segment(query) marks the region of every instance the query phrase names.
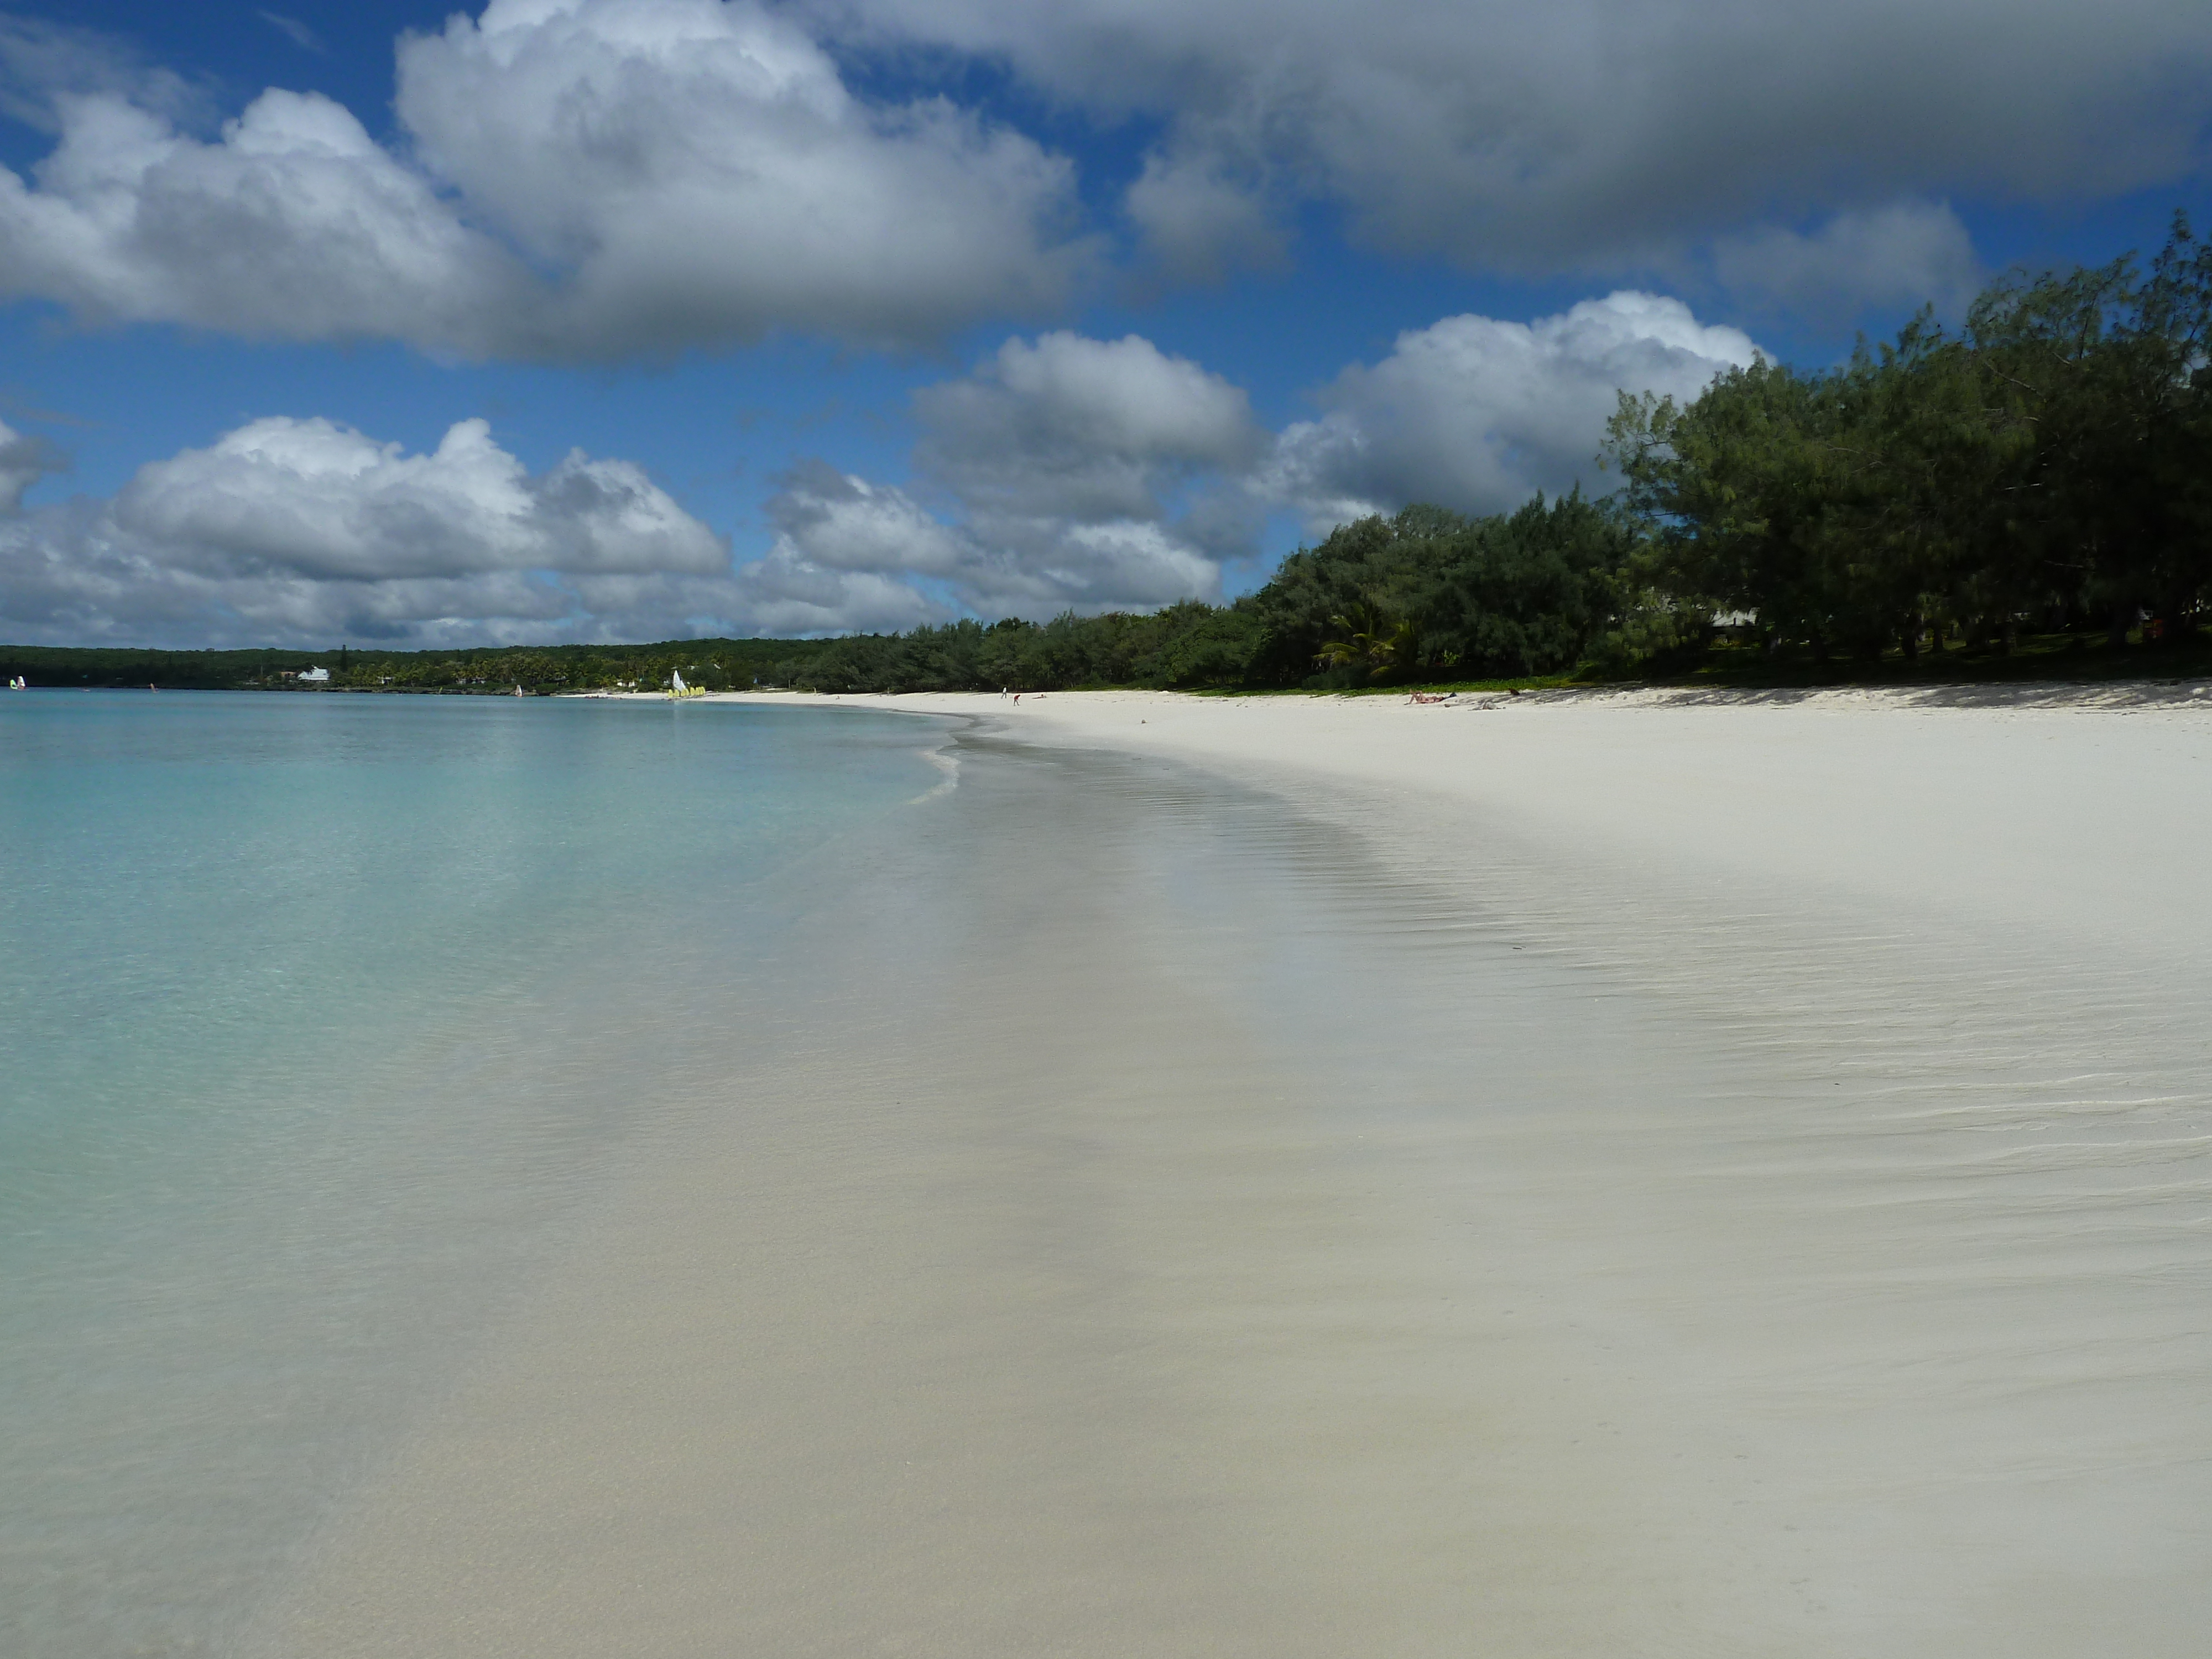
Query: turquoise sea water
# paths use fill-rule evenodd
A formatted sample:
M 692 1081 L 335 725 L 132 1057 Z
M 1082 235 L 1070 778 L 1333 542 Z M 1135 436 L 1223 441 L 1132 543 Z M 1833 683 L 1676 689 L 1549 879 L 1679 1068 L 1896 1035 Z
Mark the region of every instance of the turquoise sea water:
M 804 707 L 47 693 L 0 698 L 0 1659 L 386 1655 L 1449 1652 L 1802 1654 L 2194 1654 L 2206 1622 L 2205 1048 L 2197 977 L 2139 939 L 1961 928 L 1723 872 L 1568 856 L 1474 813 L 1288 777 L 1269 793 L 1156 758 L 1019 743 L 1001 728 Z M 2171 764 L 2137 724 L 2123 776 Z
M 374 1466 L 391 1434 L 559 1238 L 609 1149 L 652 1121 L 656 1058 L 711 1017 L 715 1041 L 742 1050 L 748 1018 L 773 1021 L 788 917 L 812 888 L 837 884 L 843 838 L 884 821 L 938 781 L 936 723 L 872 715 L 540 701 L 33 693 L 0 701 L 0 1651 L 23 1659 L 220 1651 L 232 1621 L 270 1582 L 328 1506 Z

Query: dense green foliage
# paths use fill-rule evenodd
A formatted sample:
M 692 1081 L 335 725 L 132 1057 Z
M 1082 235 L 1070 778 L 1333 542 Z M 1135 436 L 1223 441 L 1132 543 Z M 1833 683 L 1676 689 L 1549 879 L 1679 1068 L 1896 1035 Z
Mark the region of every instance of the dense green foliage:
M 320 659 L 308 653 L 269 650 L 158 651 L 131 648 L 88 648 L 0 646 L 0 682 L 21 677 L 33 685 L 104 686 L 156 684 L 177 688 L 229 689 L 303 669 Z
M 1220 608 L 1186 601 L 1152 614 L 1110 613 L 1085 618 L 1066 614 L 1042 625 L 1010 618 L 988 626 L 970 620 L 920 629 L 901 636 L 860 636 L 835 641 L 811 660 L 787 665 L 781 678 L 801 689 L 836 691 L 1025 690 L 1126 684 L 1184 687 L 1240 683 L 1257 640 L 1257 627 L 1247 606 Z
M 518 684 L 534 693 L 602 688 L 620 684 L 665 685 L 672 671 L 680 670 L 689 682 L 720 690 L 769 683 L 826 647 L 829 641 L 697 639 L 645 645 L 574 645 L 398 652 L 341 647 L 326 653 L 265 650 L 153 652 L 132 649 L 0 647 L 0 680 L 21 675 L 35 685 L 142 686 L 273 689 L 297 686 L 299 672 L 316 665 L 329 671 L 333 689 L 410 691 L 511 693 Z
M 1341 527 L 1315 549 L 1294 552 L 1250 604 L 1262 627 L 1248 678 L 1262 684 L 1347 685 L 1421 679 L 1521 678 L 1568 671 L 1589 656 L 1633 655 L 1632 626 L 1646 606 L 1628 574 L 1637 539 L 1619 514 L 1575 494 L 1547 504 L 1540 495 L 1512 514 L 1469 520 L 1432 507 L 1412 507 L 1392 519 L 1370 519 Z
M 2164 640 L 2165 667 L 2184 667 L 2212 576 L 2212 253 L 2178 217 L 2171 240 L 2146 269 L 2130 257 L 2090 270 L 2006 277 L 1981 295 L 1956 333 L 1926 316 L 1832 372 L 1804 373 L 1763 362 L 1723 374 L 1689 404 L 1624 395 L 1606 449 L 1627 486 L 1612 502 L 1539 498 L 1511 514 L 1470 520 L 1428 506 L 1349 525 L 1288 557 L 1264 589 L 1224 609 L 1188 603 L 1152 616 L 957 624 L 891 639 L 850 639 L 778 672 L 786 683 L 835 690 L 1027 689 L 1093 685 L 1326 687 L 1662 671 L 1743 676 L 1751 651 L 1771 676 L 1808 659 L 1814 673 L 1913 672 L 1934 651 L 1950 672 L 1989 672 L 2034 635 L 2034 654 L 2100 649 L 2106 671 L 2124 647 Z
M 1261 591 L 1222 608 L 1189 601 L 1150 615 L 1064 616 L 1047 624 L 960 623 L 896 637 L 848 638 L 787 672 L 790 684 L 834 691 L 1032 690 L 1131 684 L 1175 688 L 1347 686 L 1452 676 L 1518 676 L 1571 669 L 1595 645 L 1612 637 L 1623 607 L 1618 577 L 1636 541 L 1620 514 L 1573 495 L 1548 505 L 1540 497 L 1513 514 L 1476 520 L 1424 506 L 1340 527 L 1316 547 L 1291 554 Z
M 1030 690 L 1128 684 L 1176 688 L 1328 688 L 1636 672 L 1777 676 L 1917 672 L 1927 652 L 1987 669 L 2037 635 L 2029 653 L 2099 651 L 2106 670 L 2140 641 L 2189 660 L 2212 574 L 2212 256 L 2178 217 L 2172 240 L 2146 269 L 2130 258 L 2073 273 L 2008 276 L 1984 292 L 1955 334 L 1926 316 L 1834 371 L 1808 373 L 1763 362 L 1724 374 L 1689 403 L 1623 393 L 1606 447 L 1626 487 L 1610 501 L 1538 497 L 1516 512 L 1477 520 L 1424 505 L 1346 526 L 1286 558 L 1267 586 L 1224 607 L 1188 601 L 1154 612 L 951 624 L 828 641 L 723 640 L 420 652 L 159 652 L 0 648 L 0 674 L 41 684 L 290 687 L 310 662 L 331 670 L 332 690 L 501 692 L 665 686 L 672 672 L 708 690 L 766 685 L 828 691 Z
M 1616 624 L 1623 605 L 1616 579 L 1635 542 L 1619 514 L 1572 495 L 1549 505 L 1540 497 L 1514 514 L 1475 520 L 1427 506 L 1340 527 L 1316 547 L 1293 553 L 1261 591 L 1223 608 L 1190 601 L 1148 615 L 1064 616 L 1046 624 L 959 623 L 896 636 L 836 641 L 810 661 L 791 665 L 784 678 L 795 686 L 830 691 L 1020 690 L 1129 684 L 1175 688 L 1348 686 L 1437 678 L 1547 674 L 1571 668 Z
M 1762 362 L 1724 374 L 1691 404 L 1624 394 L 1607 446 L 1627 482 L 1626 503 L 1650 538 L 1639 561 L 1655 586 L 1747 620 L 1772 653 L 1802 645 L 1819 661 L 1840 650 L 1866 659 L 1893 648 L 1908 659 L 1953 636 L 2008 650 L 2024 629 L 2067 631 L 2100 621 L 2114 645 L 2146 617 L 2153 636 L 2191 632 L 2212 575 L 2212 255 L 2178 219 L 2172 239 L 2146 271 L 2129 258 L 2094 270 L 2002 280 L 1982 295 L 1955 335 L 1923 315 L 1891 343 L 1822 374 Z

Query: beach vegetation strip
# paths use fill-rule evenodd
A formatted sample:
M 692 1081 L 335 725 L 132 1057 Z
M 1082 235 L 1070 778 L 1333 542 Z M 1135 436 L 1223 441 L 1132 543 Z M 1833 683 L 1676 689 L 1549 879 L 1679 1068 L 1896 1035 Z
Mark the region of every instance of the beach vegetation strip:
M 422 651 L 155 651 L 0 647 L 0 674 L 38 686 L 153 685 L 487 694 L 669 688 L 884 693 L 1136 688 L 1250 690 L 1621 681 L 1771 684 L 2023 678 L 2181 677 L 2212 672 L 2200 624 L 2212 579 L 2212 254 L 2180 216 L 2158 255 L 2063 272 L 2008 274 L 1984 290 L 1954 330 L 1924 311 L 1888 342 L 1821 372 L 1761 360 L 1725 371 L 1689 401 L 1623 392 L 1600 461 L 1622 485 L 1606 497 L 1537 495 L 1514 512 L 1474 517 L 1423 504 L 1349 523 L 1286 557 L 1263 587 L 1224 605 L 1191 599 L 1152 612 L 958 620 L 896 634 L 810 640 L 725 639 Z

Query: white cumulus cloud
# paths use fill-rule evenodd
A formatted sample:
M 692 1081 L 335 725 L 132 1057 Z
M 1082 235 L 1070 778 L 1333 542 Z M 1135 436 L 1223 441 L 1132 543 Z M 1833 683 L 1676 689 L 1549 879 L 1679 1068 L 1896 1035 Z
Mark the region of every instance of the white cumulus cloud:
M 654 611 L 665 633 L 693 614 L 737 605 L 726 545 L 630 463 L 576 453 L 536 475 L 494 442 L 483 421 L 458 422 L 434 452 L 413 454 L 324 419 L 253 421 L 216 442 L 142 467 L 111 501 L 83 499 L 0 520 L 0 623 L 20 640 L 235 642 L 542 638 L 564 631 L 602 634 L 607 610 Z
M 870 346 L 921 343 L 980 317 L 1050 309 L 1089 257 L 1062 229 L 1073 184 L 1067 165 L 1029 140 L 932 98 L 882 105 L 854 96 L 817 41 L 758 0 L 495 0 L 477 20 L 457 15 L 438 33 L 402 39 L 396 105 L 405 141 L 397 151 L 377 144 L 349 112 L 319 94 L 267 91 L 208 142 L 181 131 L 164 108 L 110 84 L 51 99 L 59 143 L 28 178 L 0 169 L 0 293 L 52 299 L 91 320 L 170 321 L 252 336 L 308 339 L 386 337 L 458 356 L 597 360 L 753 339 L 776 330 L 804 331 Z
M 1006 341 L 967 374 L 915 393 L 916 484 L 910 489 L 871 481 L 817 461 L 793 469 L 768 507 L 777 533 L 768 554 L 738 570 L 754 613 L 792 632 L 901 628 L 964 614 L 1045 617 L 1068 610 L 1140 609 L 1218 592 L 1223 553 L 1246 550 L 1249 514 L 1223 513 L 1218 503 L 1266 449 L 1243 389 L 1136 335 L 1109 341 L 1057 331 Z
M 959 614 L 957 580 L 976 560 L 977 549 L 959 530 L 939 520 L 901 489 L 870 482 L 816 460 L 794 468 L 768 506 L 777 532 L 767 554 L 738 568 L 737 580 L 750 614 L 765 629 L 781 635 L 901 631 L 921 623 L 945 622 Z M 927 580 L 935 592 L 924 592 L 915 579 Z
M 1420 501 L 1484 513 L 1585 479 L 1619 389 L 1694 396 L 1718 371 L 1756 355 L 1742 332 L 1702 323 L 1678 300 L 1623 291 L 1529 323 L 1459 315 L 1402 335 L 1382 362 L 1349 365 L 1320 394 L 1323 413 L 1271 434 L 1255 421 L 1242 387 L 1136 335 L 1107 341 L 1061 331 L 1009 339 L 963 374 L 917 392 L 914 477 L 905 486 L 871 480 L 818 460 L 791 469 L 766 507 L 774 533 L 765 550 L 733 568 L 726 546 L 630 463 L 576 453 L 532 474 L 477 420 L 456 423 L 434 450 L 415 453 L 327 420 L 264 419 L 141 469 L 113 498 L 16 512 L 25 489 L 56 464 L 51 453 L 0 428 L 0 629 L 19 639 L 196 642 L 400 640 L 419 642 L 897 630 L 964 615 L 1040 617 L 1218 597 L 1224 561 L 1253 556 L 1265 513 L 1291 507 L 1317 533 L 1344 520 Z
M 1528 324 L 1462 314 L 1401 335 L 1382 362 L 1348 366 L 1321 395 L 1327 410 L 1319 420 L 1293 423 L 1283 431 L 1255 486 L 1269 499 L 1297 507 L 1315 529 L 1421 501 L 1475 513 L 1510 509 L 1538 489 L 1560 493 L 1578 481 L 1598 486 L 1594 459 L 1620 389 L 1692 397 L 1723 368 L 1752 362 L 1758 348 L 1738 329 L 1701 324 L 1680 300 L 1624 290 Z
M 0 520 L 20 513 L 24 494 L 42 477 L 61 467 L 61 459 L 48 443 L 35 436 L 22 434 L 0 422 Z
M 1051 315 L 1100 263 L 1065 156 L 927 86 L 965 88 L 978 68 L 1103 129 L 1158 133 L 1121 187 L 1121 216 L 1158 276 L 1194 282 L 1281 261 L 1305 207 L 1323 203 L 1358 240 L 1479 268 L 1553 273 L 1670 270 L 1710 249 L 1731 290 L 1829 313 L 1921 283 L 1945 300 L 1971 259 L 1929 203 L 1971 198 L 2078 203 L 2202 181 L 2212 72 L 2212 10 L 2187 0 L 1952 0 L 1760 8 L 1698 0 L 1661 10 L 1628 0 L 1568 0 L 1539 8 L 1489 0 L 494 0 L 398 43 L 395 141 L 380 145 L 349 112 L 316 94 L 270 90 L 204 137 L 204 92 L 78 29 L 0 19 L 0 109 L 58 135 L 54 150 L 27 175 L 0 170 L 0 295 L 39 296 L 94 320 L 163 321 L 274 338 L 392 337 L 440 354 L 571 361 L 663 356 L 794 330 L 867 347 L 930 345 L 976 322 Z
M 1249 526 L 1218 508 L 1221 489 L 1265 453 L 1243 390 L 1136 335 L 1107 342 L 1059 331 L 1031 339 L 1010 338 L 968 374 L 915 393 L 917 487 L 951 515 L 948 520 L 915 494 L 815 465 L 794 470 L 769 507 L 780 533 L 769 557 L 739 572 L 742 580 L 777 584 L 813 607 L 811 617 L 887 617 L 886 582 L 901 585 L 934 617 L 969 611 L 991 617 L 1146 608 L 1219 592 L 1222 554 L 1243 550 Z
M 1948 315 L 1962 312 L 1986 276 L 1966 229 L 1947 204 L 1905 201 L 1835 215 L 1810 233 L 1770 226 L 1720 239 L 1713 249 L 1714 274 L 1731 293 L 1743 299 L 1825 319 L 1850 318 L 1867 304 L 1934 304 Z
M 1424 501 L 1474 513 L 1510 509 L 1538 489 L 1606 488 L 1593 462 L 1620 389 L 1694 397 L 1723 368 L 1752 361 L 1758 349 L 1741 331 L 1701 323 L 1680 300 L 1620 291 L 1528 324 L 1464 315 L 1403 334 L 1380 363 L 1348 365 L 1320 394 L 1326 412 L 1270 436 L 1256 423 L 1242 388 L 1134 335 L 1108 342 L 1066 332 L 1008 340 L 967 374 L 916 392 L 915 484 L 899 489 L 817 463 L 793 471 L 769 507 L 778 532 L 771 553 L 739 573 L 781 606 L 774 614 L 808 631 L 901 626 L 960 613 L 1043 617 L 1064 610 L 1139 609 L 1219 593 L 1224 562 L 1255 553 L 1260 520 L 1269 508 L 1291 507 L 1316 535 L 1344 520 Z
M 780 537 L 766 556 L 739 568 L 737 580 L 744 597 L 744 611 L 768 634 L 787 636 L 834 634 L 902 632 L 919 624 L 947 622 L 960 614 L 957 605 L 929 597 L 896 574 L 825 566 L 811 560 L 799 540 Z
M 428 183 L 377 146 L 350 112 L 319 94 L 266 92 L 209 143 L 183 135 L 163 117 L 108 92 L 58 100 L 62 142 L 34 171 L 34 185 L 0 168 L 0 293 L 57 300 L 91 321 L 173 321 L 251 336 L 307 339 L 389 334 L 435 349 L 475 353 L 486 348 L 495 319 L 526 304 L 530 279 L 499 246 L 464 225 Z
M 434 453 L 415 455 L 325 420 L 275 418 L 250 422 L 215 444 L 143 466 L 116 498 L 112 514 L 119 529 L 210 571 L 246 575 L 283 571 L 317 580 L 374 580 L 532 568 L 592 573 L 664 570 L 708 574 L 726 564 L 728 556 L 715 537 L 626 460 L 593 460 L 578 451 L 538 477 L 492 441 L 488 422 L 471 419 L 453 425 Z
M 532 256 L 570 274 L 545 323 L 558 342 L 588 341 L 588 356 L 757 337 L 774 328 L 798 328 L 878 345 L 922 341 L 981 314 L 1040 310 L 1061 298 L 1074 255 L 1045 240 L 1071 187 L 1070 169 L 1023 136 L 984 125 L 940 99 L 874 107 L 850 94 L 823 49 L 787 18 L 752 0 L 494 0 L 477 21 L 456 15 L 441 33 L 401 42 L 397 109 L 428 167 Z
M 1793 221 L 1816 212 L 1975 191 L 2014 199 L 2075 200 L 2201 176 L 2212 67 L 2212 11 L 2197 0 L 1846 0 L 1840 4 L 1747 6 L 1737 0 L 1554 0 L 1542 6 L 1490 0 L 805 0 L 828 30 L 894 48 L 919 42 L 1004 63 L 1050 94 L 1115 122 L 1139 113 L 1162 125 L 1152 181 L 1163 226 L 1199 232 L 1165 181 L 1245 178 L 1259 157 L 1280 187 L 1339 208 L 1356 234 L 1389 248 L 1441 254 L 1475 265 L 1528 270 L 1631 269 L 1772 212 Z
M 1254 167 L 1234 171 L 1218 150 L 1199 149 L 1174 156 L 1157 152 L 1147 157 L 1141 173 L 1125 191 L 1124 210 L 1140 233 L 1146 250 L 1170 276 L 1187 282 L 1218 283 L 1239 268 L 1276 269 L 1288 263 L 1288 240 Z
M 0 113 L 49 135 L 61 131 L 57 100 L 66 94 L 116 94 L 143 107 L 177 119 L 198 119 L 208 113 L 205 89 L 170 71 L 145 64 L 129 45 L 97 31 L 21 15 L 0 14 Z
M 1157 519 L 1163 515 L 1162 492 L 1195 471 L 1237 469 L 1257 455 L 1261 441 L 1243 391 L 1188 359 L 1169 356 L 1138 335 L 1106 342 L 1060 331 L 1029 341 L 1011 338 L 967 377 L 923 389 L 915 398 L 922 468 L 954 491 L 973 513 L 1094 521 Z
M 955 576 L 974 556 L 973 550 L 959 533 L 931 514 L 904 490 L 842 472 L 816 460 L 793 469 L 768 507 L 779 531 L 779 542 L 815 565 L 835 571 L 890 573 L 941 577 Z

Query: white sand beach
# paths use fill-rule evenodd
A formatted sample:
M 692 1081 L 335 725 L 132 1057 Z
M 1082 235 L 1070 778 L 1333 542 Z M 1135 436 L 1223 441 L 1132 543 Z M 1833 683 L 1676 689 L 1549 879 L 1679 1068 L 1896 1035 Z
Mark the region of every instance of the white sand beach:
M 848 944 L 793 970 L 791 1013 L 737 1066 L 708 1049 L 671 1055 L 667 1126 L 625 1153 L 614 1194 L 256 1633 L 253 1651 L 295 1655 L 1230 1655 L 2135 1656 L 2196 1655 L 2212 1621 L 2212 1039 L 2201 964 L 2212 927 L 2212 696 L 2185 685 L 2099 692 L 1480 698 L 1194 698 L 1146 693 L 767 700 L 928 712 L 957 787 L 927 801 L 822 933 Z

